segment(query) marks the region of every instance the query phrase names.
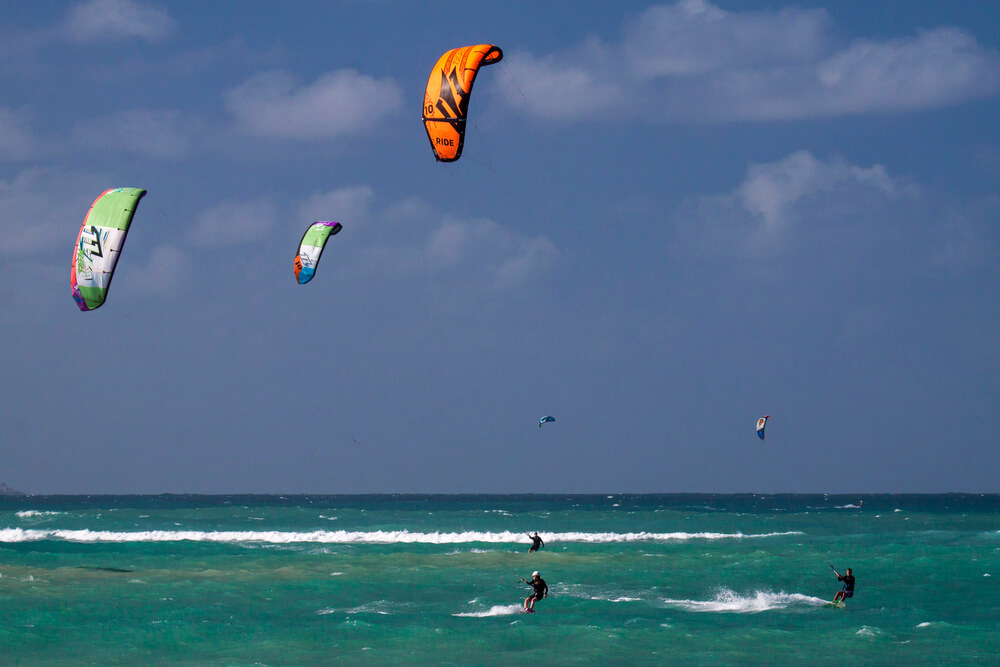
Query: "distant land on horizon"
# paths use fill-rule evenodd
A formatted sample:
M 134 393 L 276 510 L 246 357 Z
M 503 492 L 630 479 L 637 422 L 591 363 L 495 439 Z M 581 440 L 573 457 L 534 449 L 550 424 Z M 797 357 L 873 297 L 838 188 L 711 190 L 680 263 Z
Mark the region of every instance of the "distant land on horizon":
M 23 492 L 13 489 L 9 487 L 4 483 L 0 482 L 0 496 L 21 496 L 28 495 Z

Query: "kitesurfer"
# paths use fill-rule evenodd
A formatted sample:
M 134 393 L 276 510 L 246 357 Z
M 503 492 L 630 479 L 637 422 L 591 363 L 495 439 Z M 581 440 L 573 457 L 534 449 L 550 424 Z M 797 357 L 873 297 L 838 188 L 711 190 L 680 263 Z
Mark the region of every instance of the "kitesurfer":
M 833 600 L 833 604 L 837 603 L 853 596 L 855 585 L 855 577 L 853 576 L 851 568 L 846 568 L 846 575 L 842 575 L 834 569 L 836 575 L 838 580 L 843 582 L 843 590 L 837 592 Z
M 544 543 L 536 531 L 533 536 L 529 533 L 527 533 L 528 537 L 532 540 L 532 545 L 529 550 L 529 552 L 535 552 L 539 550 L 539 548 L 544 547 Z
M 524 610 L 528 613 L 534 613 L 533 607 L 535 602 L 543 598 L 547 597 L 548 587 L 544 580 L 541 579 L 538 571 L 532 572 L 532 580 L 528 581 L 521 577 L 517 577 L 523 582 L 528 585 L 533 587 L 533 593 L 524 599 Z

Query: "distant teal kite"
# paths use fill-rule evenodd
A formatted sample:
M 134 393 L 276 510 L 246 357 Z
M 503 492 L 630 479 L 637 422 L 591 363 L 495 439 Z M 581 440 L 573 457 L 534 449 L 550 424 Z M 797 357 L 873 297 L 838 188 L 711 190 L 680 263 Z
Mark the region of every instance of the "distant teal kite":
M 539 421 L 539 428 L 541 428 L 544 423 L 551 422 L 555 422 L 555 418 L 551 416 L 543 416 Z

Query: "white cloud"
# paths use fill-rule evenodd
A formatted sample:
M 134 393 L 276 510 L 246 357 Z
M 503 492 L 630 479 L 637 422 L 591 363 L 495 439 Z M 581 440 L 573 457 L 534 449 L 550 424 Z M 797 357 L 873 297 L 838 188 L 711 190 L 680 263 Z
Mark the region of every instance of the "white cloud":
M 689 0 L 651 8 L 624 26 L 621 42 L 607 43 L 591 38 L 567 52 L 535 56 L 529 53 L 513 53 L 507 60 L 513 77 L 498 80 L 511 104 L 542 118 L 644 118 L 656 120 L 706 122 L 778 120 L 941 107 L 995 94 L 1000 88 L 1000 53 L 979 46 L 973 36 L 957 28 L 943 27 L 887 41 L 861 40 L 839 46 L 828 14 L 822 10 L 785 9 L 778 11 L 728 12 L 703 0 Z
M 302 203 L 288 207 L 288 214 L 280 214 L 269 198 L 246 202 L 223 202 L 199 213 L 188 239 L 193 246 L 219 251 L 242 244 L 259 242 L 277 228 L 277 221 L 282 220 L 283 236 L 290 252 L 312 220 L 335 220 L 343 223 L 344 230 L 336 239 L 338 261 L 325 263 L 324 273 L 342 270 L 353 278 L 394 291 L 422 285 L 468 296 L 501 293 L 519 286 L 548 269 L 561 256 L 556 246 L 543 235 L 527 235 L 491 219 L 455 216 L 419 198 L 379 204 L 370 185 L 358 185 L 308 195 Z M 149 270 L 143 270 L 143 282 L 169 288 L 169 272 L 185 258 L 177 249 L 151 260 Z
M 339 221 L 347 227 L 355 225 L 367 218 L 370 204 L 373 197 L 373 190 L 368 186 L 362 185 L 342 188 L 326 193 L 319 193 L 309 196 L 299 207 L 298 219 L 305 224 L 315 221 L 324 220 Z
M 537 59 L 526 53 L 516 53 L 506 58 L 509 68 L 517 74 L 514 80 L 497 79 L 507 88 L 508 97 L 513 104 L 523 106 L 532 114 L 549 119 L 565 119 L 583 118 L 614 109 L 621 103 L 622 97 L 620 89 L 617 84 L 604 78 L 601 73 L 578 64 L 569 64 L 557 57 L 549 56 Z
M 439 282 L 443 289 L 481 294 L 485 291 L 502 291 L 520 284 L 548 268 L 560 255 L 552 241 L 543 236 L 529 236 L 491 219 L 459 216 L 449 213 L 422 199 L 412 198 L 395 202 L 378 203 L 371 187 L 358 185 L 309 196 L 298 208 L 302 231 L 309 222 L 320 219 L 339 220 L 345 225 L 337 244 L 352 246 L 339 262 L 352 276 L 365 275 L 372 281 L 411 285 Z
M 74 128 L 73 137 L 84 148 L 134 154 L 154 158 L 169 159 L 182 157 L 191 145 L 192 124 L 177 112 L 136 109 L 117 113 L 85 121 Z
M 463 219 L 424 207 L 420 214 L 405 223 L 419 230 L 415 237 L 397 243 L 390 237 L 384 236 L 367 250 L 367 262 L 372 270 L 396 276 L 403 280 L 443 278 L 455 289 L 475 292 L 504 290 L 515 286 L 548 268 L 560 255 L 551 240 L 543 236 L 528 236 L 490 219 L 481 218 Z
M 498 287 L 504 287 L 518 284 L 543 270 L 558 260 L 560 254 L 557 248 L 548 238 L 543 236 L 529 237 L 515 235 L 510 241 L 508 256 L 499 260 L 495 273 L 495 280 Z
M 301 140 L 335 138 L 375 127 L 381 119 L 398 111 L 403 103 L 400 86 L 390 78 L 376 79 L 349 69 L 343 69 L 322 75 L 310 85 L 300 87 L 291 76 L 281 72 L 271 72 L 259 74 L 225 94 L 226 107 L 245 131 L 259 136 Z
M 90 42 L 134 38 L 150 41 L 156 41 L 164 38 L 175 30 L 177 24 L 165 11 L 152 5 L 131 0 L 89 0 L 72 8 L 69 12 L 63 25 L 63 31 L 76 41 L 83 42 Z
M 827 96 L 826 102 L 834 112 L 849 113 L 870 110 L 903 110 L 943 106 L 967 99 L 987 96 L 997 91 L 1000 80 L 1000 62 L 996 52 L 981 49 L 971 35 L 955 28 L 940 28 L 919 34 L 916 38 L 899 39 L 881 43 L 865 40 L 858 41 L 820 63 L 816 69 L 819 86 Z
M 99 177 L 81 177 L 46 169 L 35 168 L 24 171 L 9 181 L 0 180 L 0 256 L 27 256 L 47 254 L 54 249 L 64 250 L 68 261 L 77 234 L 91 204 L 103 190 L 97 184 Z
M 774 162 L 749 165 L 742 181 L 727 193 L 689 198 L 678 213 L 669 252 L 707 262 L 738 263 L 743 260 L 769 260 L 762 270 L 777 267 L 770 260 L 781 260 L 780 265 L 821 263 L 827 270 L 839 263 L 839 273 L 867 270 L 891 261 L 928 275 L 943 268 L 965 270 L 995 253 L 995 243 L 990 240 L 996 206 L 988 203 L 971 205 L 918 186 L 905 176 L 891 174 L 883 165 L 856 165 L 840 157 L 820 158 L 801 150 Z
M 0 160 L 20 160 L 31 156 L 34 142 L 30 129 L 29 119 L 26 110 L 14 110 L 7 108 L 0 108 Z
M 798 204 L 814 196 L 852 188 L 872 188 L 888 196 L 892 196 L 903 187 L 892 180 L 882 165 L 874 165 L 867 168 L 851 165 L 838 158 L 825 162 L 817 159 L 807 151 L 798 151 L 777 162 L 750 165 L 746 179 L 736 190 L 734 197 L 748 213 L 762 220 L 768 228 L 773 228 L 785 221 Z
M 274 228 L 277 217 L 274 205 L 265 198 L 242 202 L 223 202 L 207 209 L 198 215 L 190 238 L 196 245 L 213 248 L 233 246 L 257 241 L 263 238 Z
M 820 54 L 829 40 L 830 19 L 824 10 L 808 10 L 785 9 L 777 12 L 730 13 L 702 0 L 690 0 L 648 9 L 639 19 L 625 26 L 621 52 L 629 69 L 641 80 L 672 76 L 700 76 L 726 70 L 782 66 L 790 62 L 810 62 Z

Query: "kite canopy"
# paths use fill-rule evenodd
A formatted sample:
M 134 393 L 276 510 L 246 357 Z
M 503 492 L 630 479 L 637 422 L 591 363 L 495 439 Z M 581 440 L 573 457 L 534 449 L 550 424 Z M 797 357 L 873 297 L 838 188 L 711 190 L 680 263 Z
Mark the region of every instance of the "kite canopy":
M 342 227 L 341 223 L 329 221 L 318 221 L 309 226 L 301 239 L 298 253 L 294 261 L 294 273 L 299 284 L 306 284 L 313 278 L 324 248 L 330 236 L 335 235 L 341 231 Z
M 544 416 L 540 418 L 539 423 L 539 428 L 541 428 L 544 423 L 551 422 L 555 422 L 555 421 L 554 417 L 550 416 Z
M 81 227 L 74 252 L 71 268 L 71 283 L 72 295 L 81 311 L 96 309 L 104 303 L 131 222 L 140 199 L 146 194 L 146 190 L 139 188 L 113 188 L 105 191 L 94 201 Z
M 448 162 L 458 160 L 462 153 L 469 100 L 474 82 L 480 67 L 497 63 L 503 58 L 502 49 L 489 43 L 452 49 L 443 54 L 433 68 L 428 80 L 423 108 L 423 121 L 437 161 Z
M 766 415 L 758 419 L 757 426 L 757 434 L 760 439 L 764 441 L 765 435 L 765 428 L 767 421 L 770 417 L 770 415 Z

